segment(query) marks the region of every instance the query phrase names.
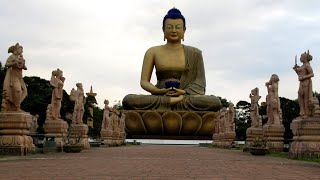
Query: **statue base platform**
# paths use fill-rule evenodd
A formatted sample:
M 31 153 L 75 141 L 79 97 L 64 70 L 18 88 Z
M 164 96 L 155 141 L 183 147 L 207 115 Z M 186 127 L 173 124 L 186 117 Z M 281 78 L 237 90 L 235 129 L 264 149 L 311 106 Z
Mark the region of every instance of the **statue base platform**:
M 285 131 L 285 129 L 283 125 L 273 125 L 265 124 L 263 127 L 263 137 L 266 139 L 268 148 L 270 152 L 282 152 L 284 147 L 284 140 L 283 136 Z
M 68 123 L 65 121 L 61 119 L 51 120 L 53 119 L 47 119 L 44 124 L 44 130 L 46 134 L 54 135 L 55 137 L 55 141 L 57 145 L 58 148 L 63 146 L 63 138 L 66 137 L 68 129 Z
M 126 136 L 126 134 L 124 132 L 116 131 L 107 130 L 103 129 L 100 133 L 101 138 L 103 141 L 102 140 L 103 145 L 108 147 L 109 146 L 118 146 L 126 144 L 125 140 Z
M 90 149 L 90 145 L 88 139 L 88 134 L 87 136 L 88 130 L 88 126 L 85 124 L 72 124 L 71 127 L 71 137 L 75 142 L 80 141 L 78 142 L 84 146 L 84 149 Z
M 32 122 L 32 115 L 26 112 L 13 112 L 7 111 L 9 112 L 1 112 L 0 115 L 0 154 L 5 155 L 25 155 L 33 153 L 35 150 L 35 145 L 33 144 L 33 140 L 31 136 L 28 136 L 29 132 L 28 128 L 29 129 Z
M 128 110 L 126 113 L 126 117 L 125 121 L 126 127 L 127 138 L 142 138 L 151 137 L 147 139 L 156 137 L 160 137 L 162 139 L 187 139 L 197 137 L 197 139 L 211 139 L 215 125 L 214 120 L 218 114 L 218 112 L 196 111 L 166 111 L 144 110 Z
M 212 143 L 213 146 L 218 146 L 219 140 L 219 134 L 216 133 L 212 135 L 213 142 Z
M 290 125 L 290 127 L 294 135 L 293 140 L 294 140 L 291 144 L 289 152 L 289 157 L 293 158 L 308 157 L 315 158 L 319 158 L 320 156 L 320 117 L 309 117 L 303 118 L 299 117 L 295 119 L 294 119 Z
M 112 130 L 108 130 L 102 129 L 100 132 L 100 137 L 102 141 L 102 145 L 107 146 L 112 146 Z
M 261 127 L 252 127 L 251 125 L 251 127 L 247 129 L 246 134 L 246 141 L 244 147 L 243 146 L 244 151 L 248 150 L 249 146 L 250 148 L 251 143 L 255 138 L 259 137 L 263 138 L 263 132 Z
M 231 131 L 229 132 L 225 132 L 224 135 L 225 136 L 224 143 L 224 148 L 231 148 L 234 143 L 235 137 L 236 137 L 236 133 L 235 132 L 231 132 Z

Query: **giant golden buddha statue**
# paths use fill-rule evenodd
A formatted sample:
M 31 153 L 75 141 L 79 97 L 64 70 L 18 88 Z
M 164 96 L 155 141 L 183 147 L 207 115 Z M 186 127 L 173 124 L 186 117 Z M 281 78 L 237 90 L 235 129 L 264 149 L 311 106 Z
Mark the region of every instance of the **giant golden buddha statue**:
M 151 95 L 127 95 L 123 100 L 123 105 L 125 109 L 144 109 L 177 110 L 218 111 L 221 107 L 221 102 L 217 97 L 205 95 L 206 82 L 205 77 L 204 65 L 201 51 L 194 47 L 184 45 L 180 42 L 183 40 L 186 29 L 185 18 L 178 9 L 174 8 L 169 10 L 163 21 L 163 27 L 164 37 L 168 42 L 164 45 L 156 46 L 149 48 L 145 54 L 142 68 L 140 85 L 143 89 L 151 93 Z M 172 79 L 176 80 L 180 85 L 174 88 L 166 87 L 166 82 L 172 81 Z M 154 67 L 156 70 L 157 84 L 153 85 L 150 81 Z
M 216 96 L 210 95 L 205 95 L 206 82 L 205 77 L 204 65 L 201 51 L 194 47 L 183 45 L 182 43 L 186 29 L 186 22 L 184 17 L 178 9 L 173 8 L 168 11 L 163 20 L 163 26 L 164 40 L 167 40 L 166 44 L 152 47 L 147 50 L 144 57 L 142 68 L 140 84 L 143 89 L 151 93 L 151 95 L 140 95 L 130 94 L 124 97 L 123 102 L 123 106 L 125 110 L 142 110 L 167 111 L 203 111 L 215 112 L 222 108 L 221 102 Z M 152 74 L 154 68 L 156 70 L 157 82 L 156 86 L 150 82 Z M 128 115 L 126 121 L 128 124 Z

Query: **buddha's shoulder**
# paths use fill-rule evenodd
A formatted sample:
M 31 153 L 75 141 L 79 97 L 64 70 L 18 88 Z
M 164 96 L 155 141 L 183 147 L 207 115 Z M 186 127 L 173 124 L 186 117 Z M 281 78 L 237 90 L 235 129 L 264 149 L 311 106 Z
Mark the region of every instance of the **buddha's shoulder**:
M 157 52 L 158 52 L 164 47 L 161 45 L 157 46 L 154 46 L 149 48 L 146 52 L 146 54 L 157 54 Z
M 196 53 L 202 53 L 202 51 L 201 50 L 197 48 L 192 46 L 184 45 L 184 48 L 190 51 L 192 51 Z

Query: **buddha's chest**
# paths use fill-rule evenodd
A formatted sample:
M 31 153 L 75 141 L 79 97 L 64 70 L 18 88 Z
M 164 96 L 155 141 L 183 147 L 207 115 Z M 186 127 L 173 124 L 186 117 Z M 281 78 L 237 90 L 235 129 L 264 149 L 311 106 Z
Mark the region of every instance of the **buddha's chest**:
M 170 69 L 181 70 L 185 69 L 185 57 L 183 49 L 182 50 L 172 51 L 168 51 L 162 50 L 164 51 L 159 51 L 155 56 L 155 65 L 158 70 L 166 70 Z

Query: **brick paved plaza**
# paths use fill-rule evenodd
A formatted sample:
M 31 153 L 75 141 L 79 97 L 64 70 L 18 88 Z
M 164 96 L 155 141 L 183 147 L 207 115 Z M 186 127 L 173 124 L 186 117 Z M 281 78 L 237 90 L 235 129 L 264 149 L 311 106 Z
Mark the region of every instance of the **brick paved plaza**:
M 54 153 L 38 154 L 22 157 L 12 157 L 0 158 L 0 167 L 1 179 L 105 179 L 153 179 L 181 179 L 185 180 L 194 179 L 281 179 L 320 179 L 320 163 L 307 162 L 267 156 L 253 156 L 248 153 L 244 153 L 239 150 L 230 150 L 201 147 L 194 145 L 142 145 L 140 146 L 129 146 L 106 148 L 101 147 L 72 154 L 62 153 Z

